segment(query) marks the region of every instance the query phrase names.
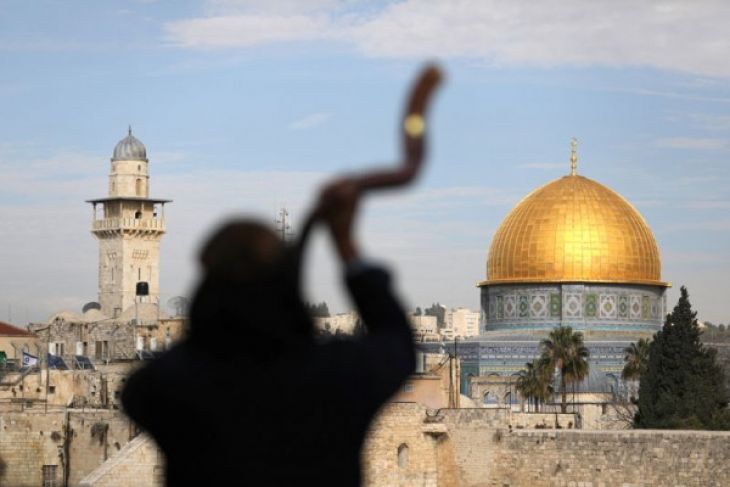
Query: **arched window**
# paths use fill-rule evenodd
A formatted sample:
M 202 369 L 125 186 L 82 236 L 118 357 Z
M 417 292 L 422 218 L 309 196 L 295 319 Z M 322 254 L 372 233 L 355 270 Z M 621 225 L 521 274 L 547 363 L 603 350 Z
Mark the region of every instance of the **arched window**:
M 407 444 L 403 443 L 398 448 L 397 452 L 398 464 L 399 468 L 406 468 L 408 463 L 408 448 Z
M 497 405 L 497 395 L 488 391 L 484 393 L 483 400 L 483 404 L 487 407 L 496 407 Z
M 135 214 L 135 219 L 141 219 L 142 217 L 142 212 L 140 211 L 136 211 Z
M 518 404 L 518 400 L 517 399 L 516 394 L 514 394 L 510 391 L 505 394 L 504 399 L 505 405 L 509 407 L 513 407 L 513 406 Z
M 142 196 L 142 179 L 139 179 L 139 177 L 136 181 L 136 195 L 138 196 Z

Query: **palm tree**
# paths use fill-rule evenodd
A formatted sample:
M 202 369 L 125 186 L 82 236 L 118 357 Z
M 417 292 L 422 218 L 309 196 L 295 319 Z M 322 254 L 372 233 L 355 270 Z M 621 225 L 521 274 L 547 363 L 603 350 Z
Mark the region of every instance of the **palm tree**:
M 551 375 L 548 367 L 545 367 L 545 363 L 539 360 L 535 360 L 525 364 L 526 368 L 520 371 L 516 386 L 521 395 L 527 398 L 528 402 L 528 412 L 530 403 L 534 403 L 534 410 L 539 412 L 539 404 L 547 400 L 552 392 L 550 383 Z
M 571 384 L 573 392 L 573 404 L 575 401 L 575 387 L 588 376 L 589 370 L 589 365 L 588 360 L 589 353 L 587 348 L 581 344 L 581 346 L 576 349 L 574 353 L 566 363 L 564 368 L 565 380 L 566 384 Z
M 646 338 L 641 338 L 637 343 L 633 343 L 624 349 L 625 355 L 625 365 L 622 371 L 621 377 L 625 380 L 638 380 L 645 372 L 649 361 L 650 340 Z
M 587 359 L 589 355 L 588 349 L 585 347 L 582 333 L 573 331 L 571 327 L 559 326 L 551 331 L 547 338 L 541 341 L 542 355 L 541 359 L 545 364 L 548 370 L 558 370 L 560 373 L 561 413 L 567 412 L 567 384 L 578 382 L 587 376 L 589 365 Z

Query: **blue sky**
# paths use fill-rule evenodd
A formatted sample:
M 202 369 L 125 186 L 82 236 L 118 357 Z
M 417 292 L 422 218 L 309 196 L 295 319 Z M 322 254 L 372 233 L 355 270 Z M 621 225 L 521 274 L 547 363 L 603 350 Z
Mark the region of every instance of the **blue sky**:
M 368 255 L 394 264 L 403 297 L 413 306 L 439 301 L 450 306 L 478 306 L 476 282 L 484 278 L 486 254 L 493 232 L 512 206 L 535 187 L 569 172 L 569 138 L 579 139 L 579 172 L 618 191 L 636 206 L 654 230 L 663 258 L 663 278 L 675 283 L 668 302 L 675 303 L 679 285 L 686 284 L 702 320 L 730 323 L 727 277 L 730 273 L 730 35 L 726 31 L 730 8 L 725 2 L 521 1 L 477 0 L 377 2 L 314 0 L 107 1 L 103 2 L 2 0 L 0 6 L 0 165 L 4 173 L 0 204 L 0 318 L 19 323 L 44 319 L 58 308 L 78 309 L 96 296 L 96 244 L 89 232 L 91 211 L 84 200 L 104 195 L 111 151 L 129 125 L 149 149 L 152 196 L 175 199 L 167 212 L 169 232 L 162 242 L 162 299 L 189 292 L 196 278 L 195 252 L 204 233 L 226 216 L 245 212 L 270 221 L 284 203 L 298 222 L 311 201 L 318 185 L 330 175 L 393 161 L 397 154 L 397 122 L 406 85 L 424 60 L 437 59 L 449 76 L 432 110 L 432 156 L 422 180 L 406 192 L 367 201 L 360 228 Z M 311 300 L 326 300 L 338 311 L 350 307 L 340 292 L 336 263 L 329 257 L 325 238 L 316 238 L 308 273 Z

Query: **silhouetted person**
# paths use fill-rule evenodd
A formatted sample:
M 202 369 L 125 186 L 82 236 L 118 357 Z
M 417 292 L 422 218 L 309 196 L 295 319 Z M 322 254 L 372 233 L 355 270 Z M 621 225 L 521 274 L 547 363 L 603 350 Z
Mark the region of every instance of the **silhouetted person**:
M 313 326 L 292 275 L 290 253 L 272 230 L 255 222 L 231 222 L 214 234 L 202 251 L 203 277 L 192 303 L 190 337 L 129 377 L 122 399 L 128 415 L 153 436 L 167 457 L 167 485 L 229 485 L 344 486 L 360 484 L 360 452 L 371 418 L 414 369 L 413 337 L 403 309 L 391 291 L 388 272 L 361 260 L 352 237 L 352 224 L 360 193 L 349 179 L 341 179 L 322 190 L 318 213 L 327 226 L 343 264 L 346 286 L 369 333 L 357 339 L 316 343 Z

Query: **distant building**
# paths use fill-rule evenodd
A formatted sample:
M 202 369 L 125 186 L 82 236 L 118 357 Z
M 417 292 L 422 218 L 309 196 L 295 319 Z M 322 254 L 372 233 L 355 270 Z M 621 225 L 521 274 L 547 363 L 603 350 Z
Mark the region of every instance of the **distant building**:
M 649 337 L 661 328 L 666 309 L 666 290 L 669 284 L 662 280 L 659 249 L 651 229 L 636 209 L 618 193 L 595 181 L 577 174 L 577 152 L 573 144 L 570 173 L 540 187 L 521 200 L 505 218 L 495 233 L 488 252 L 486 280 L 479 283 L 481 298 L 481 328 L 479 336 L 458 343 L 459 355 L 462 359 L 461 387 L 469 395 L 471 377 L 495 375 L 505 377 L 515 375 L 540 354 L 540 341 L 557 326 L 568 326 L 583 333 L 589 353 L 590 374 L 583 383 L 575 385 L 582 394 L 626 394 L 629 389 L 620 377 L 624 362 L 624 348 L 640 338 Z M 434 352 L 436 344 L 424 348 Z
M 471 310 L 464 308 L 455 308 L 447 311 L 445 315 L 446 327 L 452 330 L 454 337 L 460 337 L 462 338 L 475 336 L 479 335 L 480 312 Z
M 149 183 L 148 162 L 145 145 L 133 136 L 130 127 L 128 136 L 121 140 L 114 148 L 109 179 L 108 197 L 89 200 L 93 208 L 92 232 L 99 242 L 99 301 L 103 315 L 115 318 L 134 305 L 141 302 L 159 303 L 159 272 L 160 242 L 165 230 L 164 205 L 172 200 L 149 198 Z
M 0 321 L 0 366 L 2 366 L 4 361 L 8 360 L 16 366 L 19 366 L 22 359 L 22 353 L 26 352 L 35 356 L 39 353 L 36 335 L 29 331 L 4 322 Z
M 437 317 L 428 315 L 418 315 L 410 314 L 408 317 L 417 341 L 433 341 L 438 340 L 438 334 Z
M 325 331 L 332 334 L 352 334 L 360 318 L 356 312 L 353 311 L 345 313 L 341 313 L 325 317 L 313 317 L 315 328 Z
M 145 354 L 165 350 L 185 332 L 186 323 L 183 317 L 170 317 L 161 310 L 159 283 L 160 265 L 160 241 L 165 232 L 164 205 L 172 200 L 149 198 L 149 178 L 147 153 L 144 144 L 131 134 L 131 127 L 128 135 L 117 143 L 112 154 L 107 197 L 89 200 L 93 208 L 92 233 L 99 241 L 98 284 L 98 302 L 86 303 L 81 313 L 62 311 L 54 314 L 47 322 L 31 324 L 29 328 L 35 332 L 47 353 L 64 361 L 66 366 L 73 367 L 78 357 L 85 357 L 96 363 L 143 358 Z

